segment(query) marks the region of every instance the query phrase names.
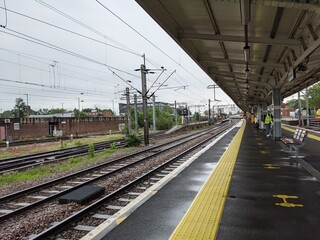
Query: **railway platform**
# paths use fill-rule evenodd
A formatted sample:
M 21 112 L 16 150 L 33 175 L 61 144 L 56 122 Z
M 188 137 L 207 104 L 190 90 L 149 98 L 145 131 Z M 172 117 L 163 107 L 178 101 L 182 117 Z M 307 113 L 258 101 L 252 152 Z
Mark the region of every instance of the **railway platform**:
M 129 215 L 118 219 L 117 226 L 110 231 L 104 233 L 103 238 L 108 240 L 125 239 L 224 239 L 318 239 L 320 234 L 319 224 L 320 204 L 320 183 L 313 174 L 318 172 L 318 166 L 320 146 L 319 140 L 312 134 L 308 134 L 308 141 L 299 154 L 306 156 L 301 162 L 291 158 L 289 153 L 284 150 L 278 142 L 266 137 L 263 131 L 254 129 L 252 125 L 248 122 L 226 133 L 220 140 L 203 150 L 185 170 L 172 177 L 171 181 L 159 190 L 154 192 L 152 197 Z M 312 167 L 312 171 L 305 169 L 304 162 Z M 289 130 L 286 134 L 290 134 Z

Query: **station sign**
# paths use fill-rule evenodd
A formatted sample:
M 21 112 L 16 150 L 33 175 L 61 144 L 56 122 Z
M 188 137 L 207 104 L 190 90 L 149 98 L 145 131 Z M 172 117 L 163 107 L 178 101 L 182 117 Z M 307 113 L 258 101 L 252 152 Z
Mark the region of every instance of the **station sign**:
M 288 77 L 287 75 L 288 82 L 290 82 L 296 78 L 296 75 L 295 70 L 296 69 L 292 68 L 288 71 Z

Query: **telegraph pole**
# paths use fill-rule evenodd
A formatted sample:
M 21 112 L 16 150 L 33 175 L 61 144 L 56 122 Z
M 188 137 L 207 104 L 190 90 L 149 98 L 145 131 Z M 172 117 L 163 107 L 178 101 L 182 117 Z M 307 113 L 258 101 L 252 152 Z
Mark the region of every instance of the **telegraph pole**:
M 127 106 L 128 122 L 128 134 L 132 133 L 131 132 L 131 120 L 130 105 L 130 100 L 129 91 L 129 87 L 126 87 L 126 96 Z
M 209 98 L 208 100 L 208 121 L 210 125 L 211 121 L 211 109 L 210 102 L 211 102 Z
M 175 112 L 175 124 L 177 127 L 178 123 L 177 110 L 176 101 L 174 102 Z
M 152 96 L 153 102 L 153 129 L 156 130 L 156 114 L 155 99 L 155 95 Z
M 214 102 L 216 101 L 215 94 L 215 89 L 218 88 L 220 88 L 215 84 L 211 85 L 209 85 L 208 84 L 207 89 L 213 89 L 214 91 L 213 107 L 213 124 L 215 122 L 214 115 Z
M 138 132 L 138 123 L 137 108 L 137 94 L 134 94 L 134 109 L 135 123 L 135 130 L 137 134 Z
M 28 94 L 26 94 L 27 98 L 27 117 L 29 117 L 30 112 L 29 111 L 29 107 Z
M 145 54 L 143 54 L 144 64 L 141 64 L 141 65 L 140 69 L 136 69 L 136 71 L 141 71 L 142 90 L 141 92 L 143 104 L 144 125 L 144 140 L 145 146 L 148 146 L 149 144 L 149 127 L 147 99 L 147 92 L 146 74 L 149 73 L 153 73 L 155 72 L 149 71 L 152 69 L 146 69 L 146 65 Z M 162 66 L 161 69 L 162 73 L 165 70 Z M 165 81 L 158 87 L 159 89 L 165 82 Z M 155 92 L 151 94 L 152 97 Z M 156 70 L 161 70 L 159 69 L 153 69 Z M 169 76 L 170 77 L 175 71 Z
M 148 118 L 147 99 L 147 95 L 146 76 L 146 69 L 145 64 L 141 64 L 141 69 L 140 67 L 141 72 L 142 88 L 142 94 L 143 106 L 144 124 L 144 140 L 145 146 L 148 146 L 149 144 L 149 128 L 148 124 L 149 124 Z M 144 61 L 145 63 L 145 59 L 144 57 Z

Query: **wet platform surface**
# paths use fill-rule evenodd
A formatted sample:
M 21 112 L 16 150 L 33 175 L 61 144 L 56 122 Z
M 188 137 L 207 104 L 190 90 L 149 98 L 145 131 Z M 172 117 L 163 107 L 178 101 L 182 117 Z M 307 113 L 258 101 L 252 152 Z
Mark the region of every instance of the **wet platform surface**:
M 154 196 L 134 212 L 122 223 L 110 232 L 104 239 L 139 240 L 148 239 L 153 240 L 168 239 L 182 218 L 209 175 L 237 132 L 239 128 L 235 128 L 196 160 L 186 169 L 165 186 Z
M 247 123 L 232 176 L 229 190 L 225 200 L 224 208 L 216 238 L 221 240 L 232 239 L 319 239 L 320 233 L 320 182 L 308 172 L 294 159 L 290 158 L 290 154 L 284 151 L 278 142 L 266 137 L 263 131 L 254 130 L 251 124 Z M 150 239 L 154 240 L 161 239 L 168 239 L 187 211 L 192 202 L 235 135 L 240 128 L 236 128 L 229 133 L 165 186 L 153 197 L 134 212 L 122 223 L 106 235 L 104 239 Z M 320 148 L 320 142 L 309 138 L 300 155 L 306 155 L 305 161 L 316 166 L 320 160 L 318 152 Z M 283 133 L 288 136 L 293 133 Z
M 284 151 L 277 142 L 265 137 L 263 131 L 254 130 L 249 123 L 246 128 L 245 132 L 232 178 L 230 187 L 218 233 L 218 239 L 319 239 L 320 233 L 320 183 L 303 168 L 295 159 L 289 158 L 290 154 Z M 319 142 L 309 139 L 300 153 L 306 155 L 306 161 L 313 161 L 320 160 L 319 156 L 317 152 L 320 149 Z M 284 133 L 284 135 L 290 135 L 292 133 Z

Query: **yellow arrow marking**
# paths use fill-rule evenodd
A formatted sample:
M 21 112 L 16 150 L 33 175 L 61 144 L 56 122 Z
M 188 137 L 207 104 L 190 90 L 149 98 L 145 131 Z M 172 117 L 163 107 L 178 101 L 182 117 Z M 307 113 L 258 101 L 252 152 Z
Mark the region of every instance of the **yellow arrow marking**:
M 303 207 L 303 204 L 300 204 L 290 203 L 286 200 L 289 199 L 298 199 L 298 197 L 296 196 L 280 195 L 273 195 L 273 197 L 277 198 L 281 198 L 283 201 L 283 203 L 275 203 L 275 205 L 285 207 Z
M 271 169 L 280 169 L 279 165 L 277 164 L 263 164 L 264 168 Z
M 261 152 L 260 150 L 260 153 L 265 154 L 269 153 L 269 151 L 262 150 Z

